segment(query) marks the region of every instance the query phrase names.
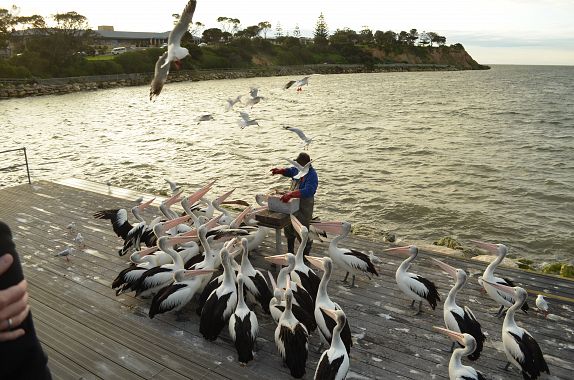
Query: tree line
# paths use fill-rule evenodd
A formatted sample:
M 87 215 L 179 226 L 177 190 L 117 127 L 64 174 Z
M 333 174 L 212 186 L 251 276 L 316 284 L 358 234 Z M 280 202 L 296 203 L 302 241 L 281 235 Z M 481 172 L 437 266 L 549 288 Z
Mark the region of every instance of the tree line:
M 185 69 L 247 68 L 259 65 L 293 65 L 327 63 L 338 64 L 362 64 L 368 66 L 384 63 L 396 63 L 378 58 L 373 50 L 397 53 L 407 51 L 423 58 L 430 53 L 428 49 L 465 49 L 459 44 L 445 47 L 446 38 L 432 32 L 418 33 L 416 29 L 396 33 L 392 31 L 373 31 L 367 27 L 357 31 L 346 28 L 329 32 L 324 16 L 320 13 L 311 38 L 302 38 L 298 25 L 291 33 L 285 31 L 279 22 L 275 27 L 274 38 L 267 38 L 273 26 L 270 22 L 264 21 L 242 28 L 239 18 L 218 17 L 219 28 L 206 28 L 202 22 L 193 22 L 181 42 L 191 52 L 191 58 L 183 61 Z M 0 50 L 12 45 L 18 47 L 12 57 L 0 60 L 0 78 L 21 77 L 56 77 L 148 72 L 152 72 L 158 56 L 162 54 L 162 48 L 140 49 L 116 56 L 109 60 L 91 60 L 83 54 L 94 55 L 97 51 L 99 35 L 90 28 L 86 17 L 73 11 L 50 16 L 50 24 L 40 15 L 20 16 L 18 7 L 14 6 L 10 9 L 0 9 Z M 179 18 L 180 14 L 173 14 L 174 24 Z M 202 41 L 206 46 L 197 46 Z

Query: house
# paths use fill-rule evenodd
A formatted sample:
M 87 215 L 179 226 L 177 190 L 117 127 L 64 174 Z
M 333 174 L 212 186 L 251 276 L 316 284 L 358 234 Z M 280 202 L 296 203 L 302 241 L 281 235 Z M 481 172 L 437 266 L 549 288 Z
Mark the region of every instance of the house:
M 139 47 L 159 47 L 166 43 L 167 43 L 170 31 L 164 32 L 140 32 L 118 31 L 114 30 L 113 26 L 98 26 L 98 30 L 93 31 L 98 35 L 96 44 L 109 47 L 110 49 L 121 46 L 134 48 Z

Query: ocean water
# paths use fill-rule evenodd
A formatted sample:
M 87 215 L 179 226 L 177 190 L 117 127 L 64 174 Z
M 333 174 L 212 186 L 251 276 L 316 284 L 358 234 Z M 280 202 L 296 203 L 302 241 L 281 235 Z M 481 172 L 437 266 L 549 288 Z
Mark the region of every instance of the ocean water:
M 466 244 L 471 238 L 506 243 L 513 253 L 539 261 L 574 260 L 574 67 L 542 66 L 493 66 L 492 70 L 484 71 L 314 75 L 302 92 L 281 89 L 290 78 L 278 77 L 179 83 L 167 84 L 156 102 L 149 103 L 147 86 L 0 101 L 0 150 L 26 146 L 33 180 L 76 177 L 152 193 L 166 192 L 166 178 L 179 182 L 188 193 L 215 177 L 214 196 L 236 187 L 233 198 L 254 202 L 254 194 L 289 185 L 287 179 L 270 175 L 270 168 L 287 165 L 285 158 L 295 158 L 302 148 L 302 141 L 284 126 L 298 127 L 314 139 L 308 150 L 320 179 L 314 213 L 324 219 L 343 219 L 352 223 L 354 233 L 379 239 L 383 231 L 391 231 L 402 241 L 429 242 L 448 235 Z M 225 99 L 248 93 L 251 86 L 258 87 L 264 99 L 252 108 L 241 106 L 225 113 Z M 26 181 L 24 171 L 0 172 L 0 186 L 8 186 Z M 239 110 L 248 112 L 261 125 L 238 128 Z M 1 167 L 6 167 L 19 157 L 3 154 Z M 196 117 L 208 112 L 215 120 L 197 123 Z

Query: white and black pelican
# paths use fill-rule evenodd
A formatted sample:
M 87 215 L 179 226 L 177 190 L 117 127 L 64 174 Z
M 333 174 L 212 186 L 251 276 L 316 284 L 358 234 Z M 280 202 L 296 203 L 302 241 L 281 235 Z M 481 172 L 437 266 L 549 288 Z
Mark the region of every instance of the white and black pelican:
M 535 302 L 537 309 L 545 315 L 545 317 L 547 317 L 549 313 L 548 308 L 548 304 L 546 300 L 544 299 L 543 295 L 539 294 L 538 294 Z
M 344 312 L 341 310 L 323 309 L 323 312 L 336 322 L 330 343 L 330 348 L 323 353 L 320 358 L 314 376 L 314 380 L 344 380 L 346 377 L 349 370 L 350 362 L 346 346 L 341 338 L 341 333 L 346 325 L 348 326 Z
M 223 194 L 214 200 L 213 199 L 212 204 L 215 209 L 223 214 L 220 218 L 218 222 L 221 224 L 228 225 L 232 222 L 234 218 L 231 215 L 228 210 L 222 207 L 221 204 L 234 192 L 235 188 Z
M 151 254 L 160 249 L 156 246 L 152 247 L 149 247 L 140 251 L 137 251 L 131 254 L 130 259 L 133 263 L 129 267 L 122 270 L 117 276 L 112 283 L 112 289 L 116 289 L 116 295 L 132 291 L 132 288 L 143 273 L 151 268 L 172 262 L 171 257 L 166 254 L 167 260 L 163 261 L 165 256 L 157 256 Z
M 461 364 L 461 358 L 464 356 L 472 356 L 477 344 L 473 336 L 466 333 L 462 333 L 439 327 L 434 327 L 434 329 L 450 337 L 454 341 L 459 343 L 464 348 L 458 348 L 453 351 L 449 363 L 449 380 L 486 380 L 486 378 L 479 372 L 472 367 Z
M 336 303 L 331 300 L 328 294 L 327 289 L 333 266 L 332 261 L 329 257 L 319 258 L 309 256 L 308 259 L 311 264 L 324 271 L 322 278 L 321 278 L 315 302 L 314 316 L 320 332 L 321 341 L 321 345 L 325 344 L 327 345 L 331 343 L 334 329 L 337 324 L 337 319 L 325 312 L 325 310 L 338 310 L 342 312 L 342 308 Z M 345 317 L 345 323 L 341 330 L 339 339 L 341 339 L 348 354 L 353 343 L 349 323 Z
M 235 309 L 237 301 L 237 291 L 235 281 L 235 274 L 231 265 L 227 244 L 220 251 L 221 260 L 224 270 L 224 276 L 223 281 L 219 287 L 211 293 L 201 311 L 200 324 L 199 330 L 205 339 L 212 341 L 216 339 Z
M 508 360 L 505 370 L 507 370 L 510 364 L 521 370 L 524 379 L 537 379 L 543 371 L 550 375 L 550 372 L 541 350 L 535 339 L 524 329 L 518 326 L 515 321 L 515 312 L 520 309 L 527 299 L 528 293 L 522 287 L 511 287 L 504 285 L 493 283 L 488 283 L 497 289 L 512 296 L 515 302 L 507 311 L 503 322 L 502 333 L 502 338 L 504 350 Z M 482 281 L 487 282 L 487 280 Z
M 291 374 L 295 378 L 302 378 L 306 372 L 306 363 L 308 355 L 308 333 L 306 328 L 293 314 L 291 309 L 293 296 L 289 283 L 284 295 L 285 299 L 285 308 L 280 318 L 274 334 L 276 346 Z
M 309 231 L 295 216 L 291 214 L 290 218 L 295 231 L 299 234 L 301 241 L 295 256 L 295 266 L 290 275 L 292 280 L 306 289 L 314 301 L 317 296 L 317 291 L 321 280 L 314 271 L 305 264 L 304 259 L 304 252 L 308 239 Z
M 155 267 L 148 270 L 143 273 L 134 285 L 133 288 L 136 292 L 136 296 L 147 297 L 158 292 L 162 288 L 169 285 L 173 282 L 173 274 L 178 270 L 184 269 L 184 263 L 182 258 L 178 252 L 174 249 L 174 245 L 188 242 L 193 240 L 194 238 L 190 236 L 163 236 L 158 239 L 158 245 L 161 250 L 171 256 L 174 262 L 170 264 L 165 264 L 159 267 Z
M 418 248 L 414 245 L 409 246 L 391 248 L 385 250 L 385 252 L 394 253 L 407 254 L 411 255 L 407 259 L 402 262 L 396 271 L 395 278 L 398 286 L 403 292 L 408 297 L 413 300 L 411 306 L 414 307 L 414 302 L 419 301 L 417 312 L 414 314 L 417 315 L 421 312 L 422 300 L 426 299 L 433 310 L 435 309 L 438 301 L 440 301 L 440 297 L 435 284 L 431 281 L 419 275 L 407 272 L 411 265 L 411 262 L 418 256 Z
M 374 275 L 378 276 L 378 273 L 371 259 L 370 255 L 364 253 L 357 250 L 346 248 L 339 248 L 338 243 L 347 237 L 351 229 L 351 224 L 347 222 L 328 222 L 324 223 L 312 223 L 316 229 L 337 234 L 332 240 L 329 246 L 329 255 L 336 266 L 346 271 L 347 273 L 343 281 L 346 282 L 350 272 L 354 275 L 350 287 L 354 287 L 355 279 L 355 274 L 366 274 L 367 276 Z
M 272 317 L 276 324 L 278 323 L 285 308 L 284 289 L 278 288 L 271 273 L 269 271 L 269 276 L 273 292 L 273 296 L 269 303 L 269 309 Z M 306 312 L 303 308 L 292 302 L 292 312 L 297 320 L 301 322 L 307 328 L 307 332 L 316 330 L 317 326 L 314 316 Z
M 209 277 L 217 270 L 211 269 L 190 270 L 180 269 L 173 272 L 173 278 L 175 282 L 160 290 L 153 298 L 150 306 L 149 317 L 153 319 L 155 315 L 164 313 L 173 310 L 176 312 L 177 320 L 182 321 L 186 320 L 181 317 L 181 311 L 183 307 L 189 303 L 199 288 L 202 282 L 200 277 L 205 276 Z
M 237 305 L 233 314 L 229 320 L 229 332 L 238 353 L 238 360 L 241 365 L 246 365 L 249 361 L 253 360 L 254 349 L 258 332 L 258 321 L 254 312 L 249 309 L 244 299 L 244 277 L 240 272 L 237 277 L 238 292 L 237 301 Z
M 181 193 L 182 195 L 183 190 L 178 190 L 178 191 L 168 198 L 167 198 L 161 202 L 159 208 L 163 215 L 169 220 L 179 217 L 179 215 L 172 210 L 171 211 L 171 206 L 178 202 L 182 200 Z
M 489 284 L 493 283 L 513 287 L 516 285 L 510 279 L 498 277 L 494 275 L 494 272 L 497 267 L 504 259 L 508 251 L 507 247 L 503 244 L 496 244 L 473 240 L 470 240 L 475 244 L 491 253 L 496 255 L 496 259 L 494 260 L 488 265 L 479 281 L 488 295 L 501 306 L 495 315 L 500 318 L 504 315 L 504 307 L 509 307 L 515 304 L 511 294 L 504 292 L 503 293 Z M 522 307 L 522 310 L 526 313 L 530 306 L 525 302 Z
M 261 307 L 266 314 L 269 314 L 269 302 L 273 296 L 266 280 L 262 273 L 253 267 L 249 259 L 248 241 L 245 237 L 241 239 L 242 253 L 242 257 L 239 271 L 243 276 L 244 281 L 247 292 L 247 297 L 261 306 Z
M 265 260 L 278 265 L 287 265 L 280 270 L 277 279 L 277 287 L 281 289 L 286 288 L 290 284 L 294 300 L 293 303 L 299 305 L 308 315 L 312 317 L 314 312 L 314 300 L 308 292 L 301 286 L 294 282 L 290 282 L 290 275 L 295 267 L 295 256 L 291 253 L 281 255 L 277 255 L 265 257 Z M 313 331 L 309 331 L 310 334 Z
M 468 358 L 473 361 L 478 359 L 482 350 L 486 337 L 482 332 L 480 324 L 468 306 L 462 307 L 456 304 L 456 297 L 458 293 L 464 286 L 467 280 L 467 274 L 463 269 L 455 268 L 443 262 L 433 258 L 437 265 L 454 278 L 456 282 L 449 292 L 443 306 L 443 315 L 446 328 L 452 331 L 469 334 L 473 336 L 476 343 L 476 347 L 469 356 Z M 454 348 L 455 342 L 453 342 L 450 351 L 452 352 Z

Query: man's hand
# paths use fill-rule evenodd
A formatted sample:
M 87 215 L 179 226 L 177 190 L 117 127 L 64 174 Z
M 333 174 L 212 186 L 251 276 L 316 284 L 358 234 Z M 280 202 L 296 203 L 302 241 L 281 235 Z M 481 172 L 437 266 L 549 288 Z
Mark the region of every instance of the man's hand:
M 25 319 L 29 312 L 29 307 L 27 303 L 28 297 L 26 280 L 22 280 L 20 283 L 4 290 L 0 290 L 0 342 L 12 340 L 16 339 L 25 334 L 24 329 L 16 329 Z M 0 276 L 4 274 L 13 263 L 13 257 L 9 254 L 0 255 Z
M 272 168 L 271 171 L 272 175 L 281 174 L 281 175 L 285 173 L 286 169 L 280 168 Z
M 288 202 L 293 198 L 300 198 L 301 195 L 299 190 L 295 190 L 284 194 L 281 198 L 281 201 L 286 203 Z

